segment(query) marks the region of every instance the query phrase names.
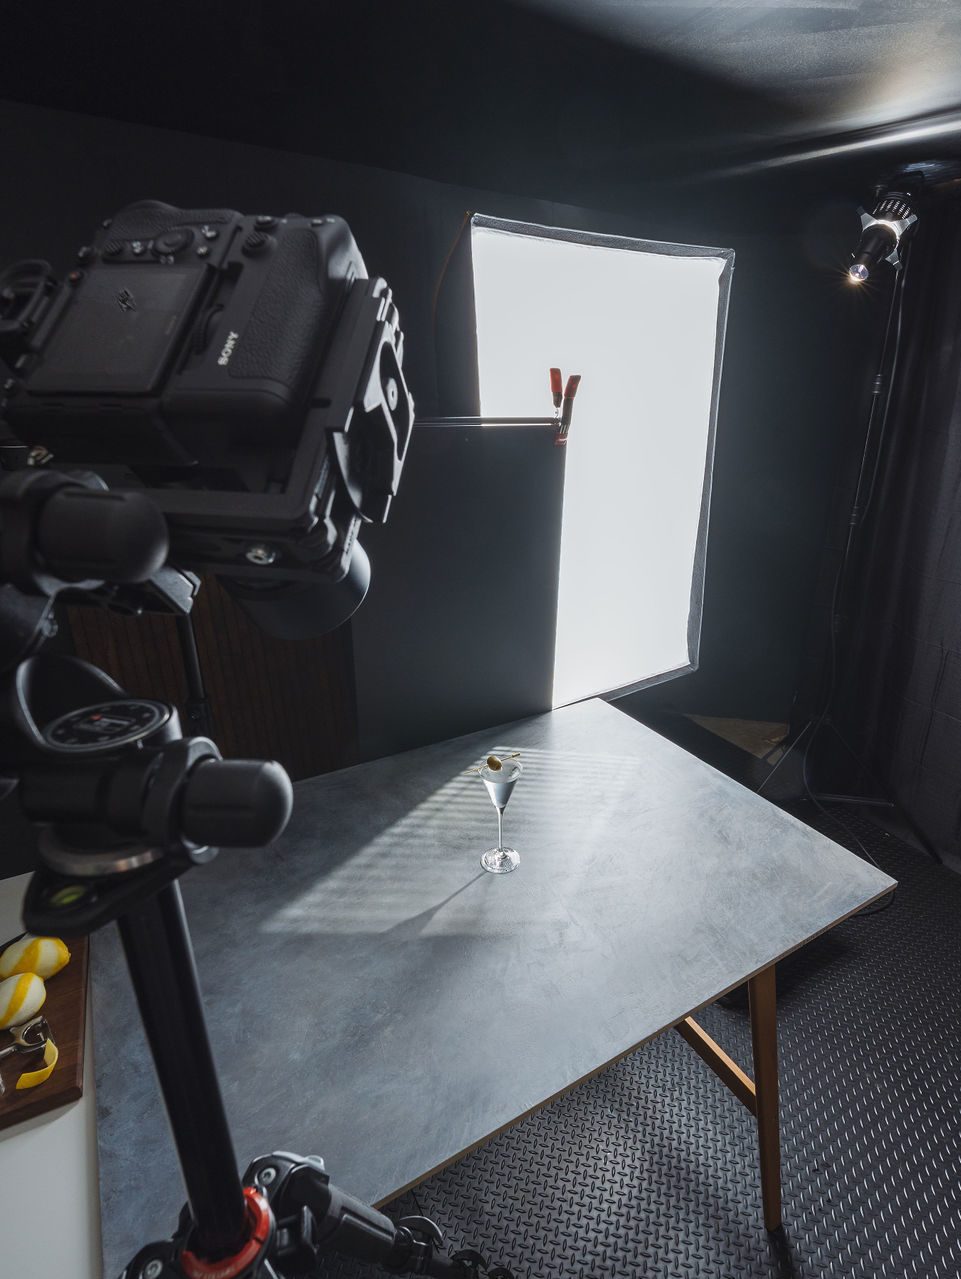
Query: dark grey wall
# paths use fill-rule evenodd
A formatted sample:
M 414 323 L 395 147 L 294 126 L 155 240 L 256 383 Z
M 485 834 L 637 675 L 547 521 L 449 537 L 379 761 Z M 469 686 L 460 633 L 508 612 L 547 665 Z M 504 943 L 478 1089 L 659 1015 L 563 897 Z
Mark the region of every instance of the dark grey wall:
M 632 212 L 605 212 L 453 186 L 314 157 L 6 103 L 0 105 L 7 201 L 0 215 L 0 257 L 47 256 L 60 268 L 102 217 L 130 200 L 151 196 L 176 204 L 341 213 L 353 228 L 370 270 L 388 278 L 400 307 L 407 339 L 405 365 L 420 412 L 469 412 L 474 393 L 470 293 L 464 241 L 456 250 L 434 304 L 437 280 L 467 211 L 635 236 L 731 246 L 737 253 L 721 396 L 700 671 L 647 694 L 702 713 L 782 719 L 789 710 L 817 566 L 826 506 L 849 415 L 842 369 L 843 331 L 858 319 L 838 306 L 837 221 L 818 224 L 820 201 L 764 210 L 749 194 L 715 199 L 698 187 L 646 188 Z M 560 498 L 556 450 L 538 451 L 532 441 L 427 440 L 418 432 L 392 522 L 367 538 L 375 576 L 368 601 L 353 621 L 362 754 L 377 754 L 540 708 L 545 694 L 545 628 L 552 598 L 551 551 L 543 543 L 543 522 Z M 504 574 L 485 571 L 481 545 L 491 529 L 519 547 L 518 572 L 506 597 L 497 593 Z M 511 636 L 514 664 L 495 681 L 482 657 L 487 629 Z

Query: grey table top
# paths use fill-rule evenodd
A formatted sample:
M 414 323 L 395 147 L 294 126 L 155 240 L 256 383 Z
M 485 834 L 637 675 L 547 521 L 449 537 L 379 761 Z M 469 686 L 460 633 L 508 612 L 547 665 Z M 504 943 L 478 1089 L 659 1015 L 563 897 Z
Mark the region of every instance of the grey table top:
M 602 701 L 589 701 L 499 729 L 477 733 L 296 784 L 294 816 L 285 835 L 269 850 L 228 852 L 181 880 L 218 1067 L 240 1164 L 277 1148 L 322 1155 L 336 1184 L 371 1203 L 382 1201 L 665 1029 L 891 889 L 892 879 Z M 105 1273 L 116 1273 L 142 1243 L 169 1235 L 184 1193 L 115 928 L 94 937 L 93 972 Z M 463 771 L 494 749 L 520 749 L 524 771 L 505 814 L 505 838 L 522 854 L 519 870 L 501 877 L 482 872 L 478 855 L 496 841 L 496 817 L 480 779 Z

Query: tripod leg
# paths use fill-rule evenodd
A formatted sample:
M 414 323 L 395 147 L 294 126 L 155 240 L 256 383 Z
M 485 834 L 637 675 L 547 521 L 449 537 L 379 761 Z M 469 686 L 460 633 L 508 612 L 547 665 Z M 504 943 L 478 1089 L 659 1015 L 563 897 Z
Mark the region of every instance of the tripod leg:
M 208 1036 L 192 950 L 178 884 L 173 882 L 117 920 L 129 968 L 173 1134 L 195 1226 L 192 1248 L 198 1255 L 213 1256 L 237 1251 L 245 1235 L 245 1205 L 236 1161 Z

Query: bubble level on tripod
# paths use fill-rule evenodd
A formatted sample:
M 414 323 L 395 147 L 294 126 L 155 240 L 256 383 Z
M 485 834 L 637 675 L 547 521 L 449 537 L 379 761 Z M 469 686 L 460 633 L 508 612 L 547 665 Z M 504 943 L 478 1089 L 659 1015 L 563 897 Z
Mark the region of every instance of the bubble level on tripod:
M 44 742 L 55 749 L 77 752 L 107 751 L 139 741 L 154 732 L 170 718 L 170 708 L 165 704 L 144 699 L 127 699 L 78 708 L 59 717 L 46 726 L 43 731 Z

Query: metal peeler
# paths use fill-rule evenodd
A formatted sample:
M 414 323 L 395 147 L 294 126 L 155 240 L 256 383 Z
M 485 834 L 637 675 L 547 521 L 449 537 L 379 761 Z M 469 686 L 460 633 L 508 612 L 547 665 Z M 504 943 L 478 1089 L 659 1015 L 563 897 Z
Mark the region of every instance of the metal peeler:
M 45 1047 L 49 1037 L 49 1027 L 43 1015 L 39 1015 L 24 1024 L 7 1028 L 14 1042 L 0 1051 L 0 1062 L 12 1054 L 42 1051 Z M 4 1096 L 5 1088 L 0 1074 L 0 1097 Z M 39 1038 L 27 1037 L 35 1030 Z

